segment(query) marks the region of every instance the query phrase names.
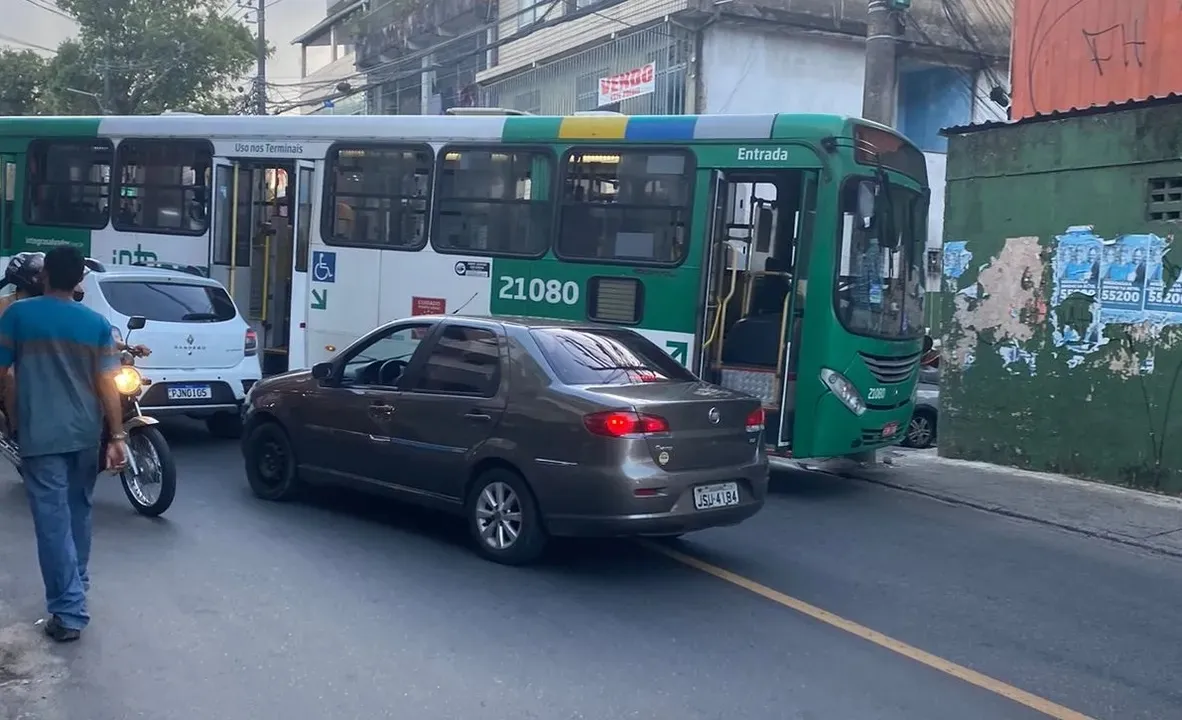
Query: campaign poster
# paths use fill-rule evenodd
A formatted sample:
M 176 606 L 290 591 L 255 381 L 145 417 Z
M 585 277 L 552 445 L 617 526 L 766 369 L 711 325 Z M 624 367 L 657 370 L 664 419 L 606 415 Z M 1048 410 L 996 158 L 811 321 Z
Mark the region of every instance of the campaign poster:
M 1166 239 L 1150 234 L 1148 242 L 1148 252 L 1145 308 L 1155 319 L 1163 324 L 1182 324 L 1182 277 L 1177 278 L 1170 288 L 1165 288 L 1165 257 L 1171 247 Z
M 1057 237 L 1056 250 L 1053 262 L 1054 280 L 1054 290 L 1051 304 L 1056 307 L 1067 298 L 1077 293 L 1095 297 L 1099 291 L 1102 275 L 1102 261 L 1104 246 L 1102 239 L 1095 234 L 1091 226 L 1075 226 L 1067 229 L 1066 233 Z
M 1100 305 L 1107 322 L 1136 322 L 1142 319 L 1144 313 L 1146 278 L 1151 235 L 1123 235 L 1104 248 L 1100 298 Z

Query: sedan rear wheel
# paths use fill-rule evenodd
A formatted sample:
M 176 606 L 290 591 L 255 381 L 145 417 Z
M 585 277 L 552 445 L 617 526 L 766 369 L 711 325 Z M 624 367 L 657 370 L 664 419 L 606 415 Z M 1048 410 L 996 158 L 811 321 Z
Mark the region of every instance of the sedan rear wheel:
M 523 565 L 534 561 L 540 557 L 548 540 L 533 495 L 521 476 L 505 468 L 494 468 L 482 473 L 473 484 L 466 505 L 466 513 L 477 552 L 487 559 L 507 565 Z
M 935 417 L 928 411 L 919 410 L 915 412 L 909 423 L 907 432 L 903 444 L 907 447 L 922 449 L 930 447 L 935 439 Z

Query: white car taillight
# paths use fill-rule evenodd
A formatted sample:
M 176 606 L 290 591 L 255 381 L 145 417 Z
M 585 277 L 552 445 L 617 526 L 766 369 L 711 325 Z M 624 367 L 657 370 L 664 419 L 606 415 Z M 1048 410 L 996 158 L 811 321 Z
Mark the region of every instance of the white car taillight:
M 245 334 L 244 349 L 244 355 L 249 357 L 257 354 L 258 345 L 257 338 L 257 333 L 252 329 L 247 329 Z

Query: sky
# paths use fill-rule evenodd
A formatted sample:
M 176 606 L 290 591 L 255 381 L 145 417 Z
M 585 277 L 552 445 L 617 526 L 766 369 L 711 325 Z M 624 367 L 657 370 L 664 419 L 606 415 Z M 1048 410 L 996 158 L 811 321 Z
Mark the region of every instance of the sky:
M 291 45 L 292 40 L 324 18 L 326 14 L 327 0 L 267 0 L 266 31 L 269 43 L 276 48 L 268 67 L 268 81 L 277 84 L 299 82 L 300 47 Z M 5 16 L 4 29 L 0 31 L 0 47 L 19 49 L 31 48 L 45 54 L 76 31 L 72 20 L 55 13 L 54 0 L 0 0 Z M 293 99 L 299 96 L 296 88 L 275 91 L 273 99 Z M 236 0 L 227 0 L 226 5 L 228 12 L 236 17 L 242 17 L 246 12 L 236 7 Z

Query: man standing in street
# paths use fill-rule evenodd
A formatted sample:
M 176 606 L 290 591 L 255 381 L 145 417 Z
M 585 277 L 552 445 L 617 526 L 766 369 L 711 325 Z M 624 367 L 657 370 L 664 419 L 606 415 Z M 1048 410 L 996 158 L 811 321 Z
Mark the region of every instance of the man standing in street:
M 8 397 L 8 416 L 16 428 L 22 460 L 21 472 L 32 512 L 50 619 L 45 626 L 45 633 L 58 642 L 76 640 L 89 621 L 86 602 L 89 580 L 87 570 L 91 545 L 91 503 L 100 463 L 99 453 L 105 419 L 110 440 L 104 460 L 105 468 L 120 467 L 126 462 L 125 434 L 122 428 L 121 404 L 112 376 L 120 367 L 110 323 L 101 315 L 73 300 L 73 294 L 85 271 L 84 256 L 74 247 L 62 246 L 47 252 L 44 263 L 44 295 L 15 302 L 0 317 L 0 373 L 13 367 L 15 392 Z

